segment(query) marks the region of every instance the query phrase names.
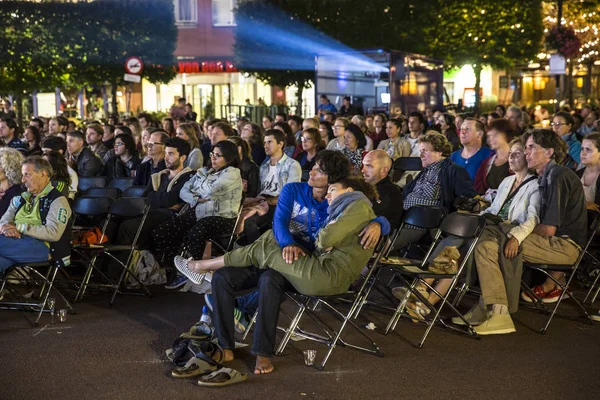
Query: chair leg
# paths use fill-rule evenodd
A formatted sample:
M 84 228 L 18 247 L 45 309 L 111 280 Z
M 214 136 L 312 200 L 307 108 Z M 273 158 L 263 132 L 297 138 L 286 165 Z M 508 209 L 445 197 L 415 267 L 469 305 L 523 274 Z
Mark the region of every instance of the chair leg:
M 95 267 L 95 263 L 97 259 L 97 256 L 93 256 L 87 269 L 81 284 L 75 298 L 75 302 L 81 301 L 84 295 L 90 280 L 92 272 Z
M 54 267 L 49 268 L 52 272 L 47 275 L 50 276 L 51 274 L 51 279 L 47 281 L 44 284 L 47 282 L 48 284 L 47 290 L 43 291 L 42 299 L 39 305 L 40 309 L 34 323 L 35 327 L 38 325 L 45 308 L 46 304 L 56 276 L 58 268 Z
M 250 331 L 254 324 L 255 324 L 258 313 L 258 309 L 253 315 L 249 323 L 247 328 L 242 337 L 242 342 L 246 342 L 245 341 Z
M 300 320 L 306 309 L 305 305 L 293 299 L 297 303 L 299 308 L 296 314 L 292 320 L 285 334 L 276 350 L 275 355 L 281 355 L 285 349 L 292 335 L 296 329 Z
M 582 303 L 586 303 L 589 297 L 593 290 L 596 286 L 600 277 L 600 272 L 599 272 L 587 293 L 585 298 Z M 599 286 L 595 294 L 592 298 L 590 303 L 587 304 L 593 304 L 595 301 L 597 297 L 600 292 L 600 286 Z

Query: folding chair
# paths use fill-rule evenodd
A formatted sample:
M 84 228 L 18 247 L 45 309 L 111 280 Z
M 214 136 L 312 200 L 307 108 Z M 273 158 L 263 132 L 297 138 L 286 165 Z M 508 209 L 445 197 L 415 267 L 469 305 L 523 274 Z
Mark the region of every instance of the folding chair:
M 394 161 L 393 166 L 393 173 L 391 178 L 394 182 L 398 181 L 403 173 L 407 171 L 420 171 L 423 169 L 421 159 L 418 157 L 399 157 Z
M 232 250 L 237 236 L 235 233 L 240 220 L 243 208 L 243 204 L 244 198 L 242 198 L 242 201 L 238 211 L 236 221 L 233 228 L 231 234 L 226 234 L 222 235 L 215 239 L 208 240 L 219 249 L 218 250 L 224 254 L 227 252 Z
M 275 355 L 281 355 L 285 349 L 291 337 L 295 335 L 324 344 L 328 347 L 327 352 L 319 365 L 315 365 L 316 369 L 323 370 L 334 349 L 338 345 L 351 348 L 381 357 L 385 356 L 373 340 L 352 318 L 362 302 L 367 289 L 367 285 L 375 268 L 369 268 L 366 278 L 358 291 L 350 291 L 336 295 L 324 296 L 309 296 L 300 294 L 296 292 L 286 292 L 286 296 L 298 306 L 298 312 L 291 318 L 291 322 L 288 328 L 284 330 L 285 334 L 276 350 Z M 370 348 L 364 347 L 349 343 L 341 338 L 342 333 L 347 325 L 354 327 L 370 344 Z M 305 331 L 298 327 L 299 322 L 305 313 L 322 328 L 326 336 Z M 317 314 L 320 305 L 341 320 L 341 324 L 337 330 L 333 328 Z M 383 252 L 383 247 L 387 242 L 388 236 L 382 236 L 376 248 L 377 255 L 368 262 L 377 264 Z M 342 311 L 334 307 L 331 303 L 340 300 L 350 304 L 348 311 Z M 256 320 L 256 314 L 252 319 L 251 324 Z
M 99 219 L 107 216 L 114 200 L 108 197 L 82 197 L 76 199 L 72 206 L 74 221 L 77 217 Z M 75 298 L 75 302 L 81 300 L 88 286 L 91 275 L 94 270 L 103 277 L 106 281 L 111 282 L 109 278 L 105 276 L 103 272 L 96 267 L 95 263 L 97 255 L 92 255 L 90 259 L 86 254 L 90 247 L 85 245 L 76 245 L 71 248 L 89 264 L 82 280 Z M 100 241 L 103 241 L 107 222 L 105 222 Z M 81 230 L 83 227 L 75 227 L 75 229 Z
M 475 338 L 479 338 L 473 327 L 466 321 L 462 315 L 448 299 L 472 253 L 485 226 L 485 220 L 482 216 L 462 213 L 451 213 L 443 219 L 436 235 L 423 260 L 407 260 L 405 264 L 399 265 L 386 263 L 385 266 L 391 268 L 404 283 L 408 289 L 404 297 L 400 302 L 386 328 L 385 333 L 394 330 L 403 313 L 409 299 L 412 293 L 432 311 L 433 317 L 430 321 L 426 319 L 421 320 L 428 326 L 417 347 L 422 348 L 433 326 L 439 321 L 444 327 L 470 336 Z M 436 247 L 445 236 L 452 236 L 464 240 L 465 244 L 470 242 L 468 249 L 459 266 L 456 274 L 438 274 L 432 273 L 427 270 L 428 259 Z M 446 305 L 453 313 L 464 321 L 466 325 L 466 331 L 446 324 L 439 316 L 441 311 Z M 444 296 L 433 287 L 424 280 L 429 278 L 438 279 L 452 279 L 447 292 Z M 424 284 L 427 288 L 441 299 L 438 307 L 433 305 L 415 288 L 418 283 Z M 407 217 L 402 226 L 416 222 Z
M 65 297 L 54 285 L 55 279 L 59 270 L 67 267 L 70 262 L 62 260 L 55 260 L 52 256 L 53 251 L 51 242 L 50 247 L 50 260 L 41 262 L 15 264 L 5 271 L 4 277 L 0 281 L 0 294 L 6 289 L 18 300 L 14 301 L 4 301 L 0 302 L 0 309 L 13 310 L 23 310 L 36 312 L 37 316 L 32 325 L 37 326 L 44 312 L 55 312 L 54 305 L 50 308 L 46 309 L 49 297 L 52 290 L 60 296 L 72 315 L 75 311 L 69 302 Z M 10 272 L 14 272 L 24 279 L 16 278 L 21 283 L 32 283 L 37 286 L 41 286 L 39 294 L 37 297 L 38 301 L 34 301 L 34 296 L 30 299 L 25 299 L 14 289 L 9 281 L 14 281 L 15 278 L 9 276 Z M 72 220 L 68 222 L 62 237 L 71 237 L 71 232 Z M 48 268 L 46 276 L 37 270 L 42 268 Z M 21 273 L 21 270 L 27 271 L 29 276 Z M 33 280 L 30 276 L 34 276 Z
M 120 197 L 121 192 L 119 188 L 103 187 L 91 187 L 84 192 L 81 197 L 104 197 L 111 198 L 113 201 Z
M 109 304 L 112 306 L 118 293 L 124 293 L 119 290 L 122 282 L 129 272 L 129 264 L 133 255 L 134 250 L 138 249 L 137 245 L 137 241 L 150 208 L 149 200 L 146 198 L 127 198 L 123 197 L 113 202 L 109 210 L 104 224 L 102 230 L 102 236 L 104 236 L 108 225 L 113 217 L 136 218 L 142 216 L 140 224 L 131 245 L 116 245 L 110 244 L 81 246 L 76 249 L 80 252 L 85 251 L 91 252 L 92 256 L 81 287 L 81 294 L 77 297 L 81 299 L 88 285 L 92 270 L 98 270 L 95 265 L 96 261 L 99 256 L 106 255 L 116 262 L 122 269 L 119 279 L 115 284 L 103 274 L 103 277 L 111 284 L 105 285 L 114 289 L 114 291 Z M 151 293 L 145 285 L 133 273 L 132 276 L 138 283 L 145 293 L 137 293 L 125 292 L 129 294 L 139 295 L 144 294 L 151 297 Z M 127 252 L 127 258 L 125 264 L 112 253 Z
M 545 325 L 540 331 L 541 335 L 546 332 L 566 293 L 574 301 L 584 316 L 587 322 L 591 324 L 592 320 L 588 312 L 569 289 L 570 282 L 576 274 L 583 257 L 585 256 L 598 228 L 599 215 L 596 211 L 588 210 L 587 216 L 588 220 L 588 239 L 585 244 L 574 264 L 570 265 L 550 264 L 542 264 L 524 263 L 523 267 L 535 270 L 540 272 L 553 281 L 562 289 L 562 293 L 551 311 L 545 306 L 541 299 L 536 296 L 533 291 L 525 282 L 521 281 L 522 287 L 532 300 L 535 308 L 551 314 Z M 561 283 L 550 274 L 553 270 L 570 274 L 565 284 Z
M 106 185 L 106 178 L 104 177 L 80 177 L 78 180 L 78 189 L 80 192 L 84 192 L 90 188 L 93 187 L 105 187 Z
M 124 189 L 122 193 L 122 197 L 143 197 L 146 189 L 146 186 L 131 186 L 125 189 Z
M 109 185 L 107 186 L 110 188 L 116 188 L 123 192 L 128 188 L 132 186 L 133 184 L 134 178 L 128 177 L 124 178 L 116 178 L 110 181 Z
M 393 246 L 403 229 L 407 229 L 408 225 L 427 231 L 437 229 L 448 212 L 445 207 L 425 206 L 414 206 L 404 213 L 400 226 L 396 229 L 390 241 L 390 246 L 383 250 L 386 258 L 392 250 Z M 371 266 L 377 270 L 374 271 L 370 282 L 367 283 L 367 288 L 363 300 L 358 308 L 354 318 L 356 319 L 364 306 L 367 304 L 386 309 L 390 309 L 378 303 L 370 302 L 367 300 L 373 288 L 383 295 L 395 305 L 396 300 L 391 293 L 389 286 L 391 282 L 387 283 L 382 282 L 379 277 L 380 273 L 386 268 L 385 264 L 378 263 Z M 395 307 L 390 310 L 396 311 Z M 412 243 L 407 246 L 412 246 Z

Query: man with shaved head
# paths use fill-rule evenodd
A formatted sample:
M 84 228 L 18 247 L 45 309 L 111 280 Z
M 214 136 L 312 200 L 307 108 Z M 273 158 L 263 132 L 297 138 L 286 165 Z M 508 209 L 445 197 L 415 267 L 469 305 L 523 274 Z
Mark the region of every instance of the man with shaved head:
M 373 204 L 373 210 L 376 215 L 385 217 L 390 223 L 393 230 L 399 226 L 403 211 L 402 202 L 402 190 L 392 182 L 388 175 L 392 168 L 393 161 L 386 151 L 382 150 L 373 150 L 366 155 L 363 161 L 362 173 L 365 181 L 375 186 L 379 194 L 379 200 Z

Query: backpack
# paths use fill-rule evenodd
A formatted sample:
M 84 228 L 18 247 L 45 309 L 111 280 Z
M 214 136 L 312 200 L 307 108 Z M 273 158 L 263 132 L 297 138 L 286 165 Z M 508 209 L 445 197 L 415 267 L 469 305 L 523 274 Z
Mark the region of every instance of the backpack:
M 140 286 L 136 279 L 131 276 L 133 274 L 145 285 L 157 285 L 167 283 L 166 270 L 159 265 L 152 253 L 146 250 L 134 250 L 128 268 L 130 272 L 127 279 L 127 288 L 137 288 Z
M 76 245 L 100 245 L 109 241 L 106 235 L 102 236 L 102 232 L 99 227 L 94 227 L 91 229 L 86 231 L 82 231 L 78 233 L 76 237 L 71 241 L 71 244 Z

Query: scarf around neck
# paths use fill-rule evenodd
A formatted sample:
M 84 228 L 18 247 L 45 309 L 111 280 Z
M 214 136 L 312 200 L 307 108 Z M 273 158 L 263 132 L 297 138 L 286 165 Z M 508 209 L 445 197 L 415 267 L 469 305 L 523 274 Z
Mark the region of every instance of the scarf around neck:
M 362 192 L 356 191 L 352 191 L 343 194 L 334 199 L 332 203 L 328 207 L 328 217 L 324 224 L 326 225 L 333 221 L 337 219 L 350 204 L 356 201 L 362 201 L 370 207 L 372 207 L 372 203 L 368 199 Z

